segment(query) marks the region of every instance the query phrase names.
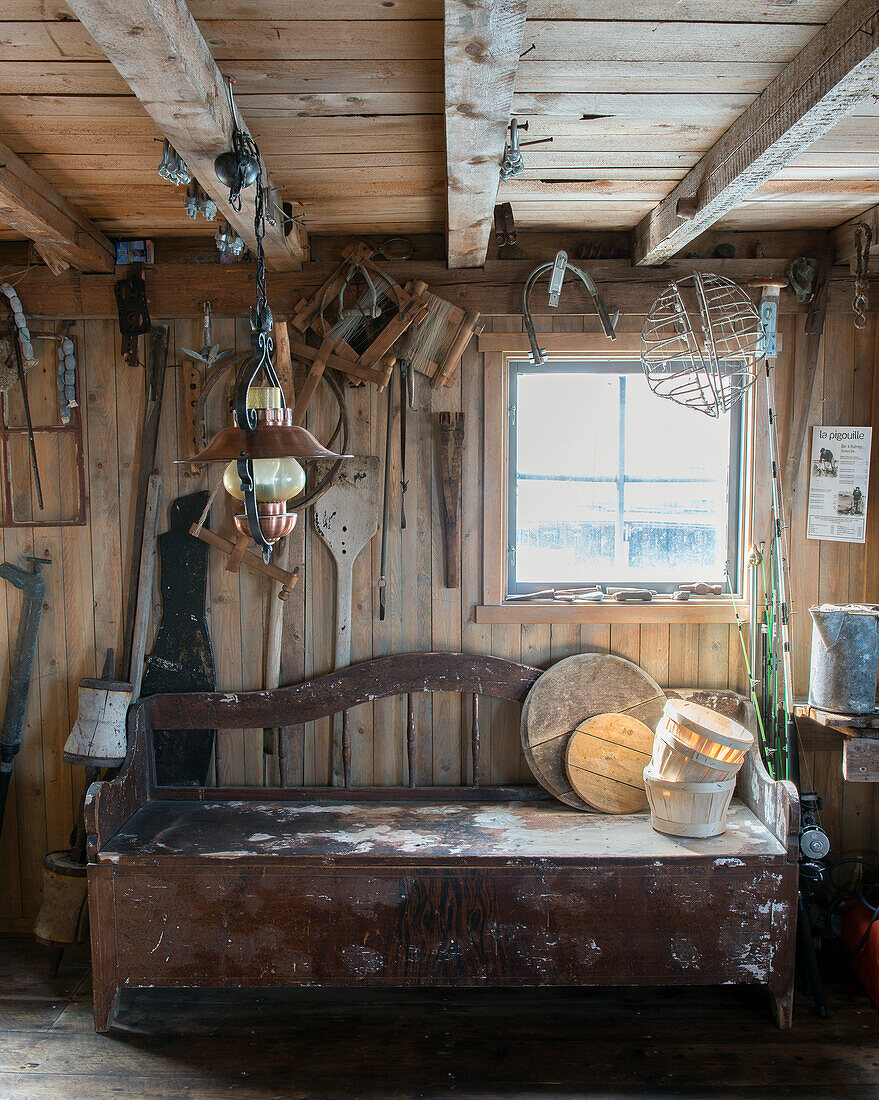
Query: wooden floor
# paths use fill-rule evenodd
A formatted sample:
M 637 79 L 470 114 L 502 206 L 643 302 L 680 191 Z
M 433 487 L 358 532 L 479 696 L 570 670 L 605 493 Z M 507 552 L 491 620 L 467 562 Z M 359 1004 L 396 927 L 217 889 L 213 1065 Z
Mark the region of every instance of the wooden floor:
M 390 994 L 315 991 L 229 998 L 143 992 L 123 1003 L 118 1034 L 97 1037 L 92 1029 L 88 960 L 84 952 L 66 960 L 57 981 L 47 980 L 46 951 L 28 939 L 0 940 L 0 1097 L 4 1100 L 97 1100 L 116 1098 L 205 1100 L 232 1095 L 243 1100 L 289 1100 L 293 1098 L 524 1097 L 587 1097 L 600 1100 L 674 1096 L 697 1100 L 720 1097 L 872 1100 L 879 1097 L 879 1013 L 851 978 L 827 980 L 831 1019 L 818 1021 L 808 1000 L 800 1003 L 792 1032 L 775 1030 L 760 990 L 736 988 L 666 990 L 508 991 Z

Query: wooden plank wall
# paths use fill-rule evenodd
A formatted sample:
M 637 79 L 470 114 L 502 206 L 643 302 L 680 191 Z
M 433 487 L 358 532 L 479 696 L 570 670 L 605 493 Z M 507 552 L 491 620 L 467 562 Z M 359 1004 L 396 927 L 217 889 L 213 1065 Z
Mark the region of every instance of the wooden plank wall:
M 395 430 L 387 619 L 378 621 L 376 589 L 380 546 L 377 538 L 356 564 L 352 633 L 352 660 L 415 649 L 487 652 L 543 667 L 575 652 L 608 650 L 640 663 L 663 684 L 742 688 L 745 679 L 735 627 L 672 624 L 548 626 L 477 625 L 471 610 L 481 599 L 483 498 L 500 487 L 484 484 L 480 434 L 484 402 L 482 360 L 472 343 L 452 387 L 435 391 L 419 375 L 409 427 L 407 527 L 400 533 L 399 436 Z M 131 550 L 132 497 L 144 374 L 122 362 L 115 322 L 78 322 L 89 497 L 88 527 L 3 530 L 3 558 L 15 562 L 32 551 L 52 558 L 33 687 L 0 848 L 0 931 L 29 931 L 40 900 L 40 860 L 46 851 L 66 845 L 81 787 L 81 772 L 65 765 L 60 754 L 76 710 L 77 680 L 98 673 L 106 646 L 121 647 L 121 612 Z M 219 687 L 231 690 L 261 687 L 267 588 L 247 570 L 232 576 L 211 556 L 208 607 Z M 333 645 L 333 566 L 322 544 L 310 533 L 308 516 L 294 535 L 290 559 L 304 563 L 303 578 L 287 610 L 284 683 L 330 670 Z M 862 599 L 866 548 L 804 541 L 806 467 L 796 488 L 792 536 L 798 688 L 806 689 L 810 602 Z M 848 315 L 831 316 L 810 423 L 869 423 L 877 322 L 857 334 Z M 811 740 L 805 767 L 826 799 L 825 820 L 839 854 L 878 852 L 871 833 L 879 812 L 874 786 L 842 783 L 839 741 L 828 735 Z M 435 457 L 435 413 L 461 409 L 466 416 L 460 590 L 444 589 Z M 451 784 L 469 779 L 467 717 L 455 697 L 417 697 L 417 782 Z M 351 712 L 354 783 L 400 783 L 407 778 L 402 701 L 382 700 Z M 517 707 L 493 702 L 482 713 L 485 783 L 530 779 L 519 748 Z M 159 444 L 159 467 L 165 478 L 165 500 L 209 486 L 175 461 L 183 446 L 185 389 L 179 367 L 168 378 Z M 277 781 L 277 756 L 264 754 L 262 730 L 224 733 L 224 779 L 257 784 Z M 289 732 L 289 781 L 326 783 L 331 760 L 328 721 Z M 371 387 L 349 390 L 353 452 L 383 454 L 386 399 Z M 0 591 L 8 628 L 0 634 L 0 697 L 4 699 L 20 606 L 17 591 L 5 584 Z M 789 413 L 793 362 L 803 347 L 802 331 L 786 331 L 778 370 L 781 425 Z M 173 322 L 171 363 L 177 363 L 180 346 L 201 346 L 201 321 Z M 32 375 L 31 391 L 47 403 L 54 388 L 54 349 Z M 249 335 L 242 323 L 217 319 L 213 337 L 225 346 L 247 347 Z M 45 454 L 42 474 L 51 494 L 68 493 L 71 473 Z M 230 530 L 231 504 L 222 493 L 211 519 L 217 530 Z M 558 331 L 582 331 L 583 318 L 560 316 L 552 322 Z M 331 410 L 317 409 L 310 425 L 325 438 Z M 211 408 L 212 430 L 224 423 L 225 401 L 219 396 Z M 758 482 L 756 522 L 765 524 L 766 485 Z M 493 330 L 521 332 L 519 318 L 497 317 Z M 644 319 L 630 316 L 622 323 L 635 332 Z M 26 498 L 32 487 L 16 487 Z

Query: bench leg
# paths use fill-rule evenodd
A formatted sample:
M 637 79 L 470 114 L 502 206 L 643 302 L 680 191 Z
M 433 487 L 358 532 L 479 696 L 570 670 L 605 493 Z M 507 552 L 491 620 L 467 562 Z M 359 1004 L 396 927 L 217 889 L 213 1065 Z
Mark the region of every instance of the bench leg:
M 117 985 L 105 988 L 96 985 L 93 992 L 94 1004 L 94 1016 L 95 1032 L 100 1033 L 105 1033 L 109 1031 L 114 1021 L 118 1005 L 120 989 Z
M 100 1033 L 108 1031 L 113 1022 L 118 1002 L 120 990 L 117 973 L 112 868 L 106 865 L 90 865 L 88 869 L 88 896 L 95 1030 Z
M 784 984 L 780 981 L 778 985 L 770 984 L 769 988 L 770 1002 L 774 1019 L 778 1028 L 785 1030 L 792 1028 L 794 1001 L 794 980 L 792 975 L 790 980 L 785 979 Z

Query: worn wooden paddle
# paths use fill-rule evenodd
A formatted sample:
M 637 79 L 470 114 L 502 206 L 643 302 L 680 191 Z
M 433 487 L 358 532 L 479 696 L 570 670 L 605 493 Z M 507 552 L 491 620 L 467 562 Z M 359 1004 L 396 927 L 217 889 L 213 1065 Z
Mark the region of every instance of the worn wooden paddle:
M 338 670 L 351 664 L 351 616 L 354 562 L 378 529 L 380 516 L 379 459 L 374 456 L 359 456 L 346 461 L 335 484 L 323 495 L 314 507 L 314 521 L 315 529 L 330 551 L 336 566 L 336 630 L 334 666 Z M 342 714 L 334 715 L 333 727 L 332 772 L 334 786 L 341 785 L 345 777 L 342 747 Z

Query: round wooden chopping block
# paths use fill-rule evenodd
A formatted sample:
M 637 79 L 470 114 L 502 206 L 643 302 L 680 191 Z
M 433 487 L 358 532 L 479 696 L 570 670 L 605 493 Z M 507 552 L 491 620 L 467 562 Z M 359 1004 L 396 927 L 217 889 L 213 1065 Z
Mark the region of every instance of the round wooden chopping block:
M 565 771 L 565 749 L 571 733 L 585 720 L 599 714 L 614 713 L 635 717 L 654 730 L 661 716 L 666 697 L 659 685 L 643 670 L 631 662 L 613 655 L 589 653 L 576 655 L 562 660 L 547 671 L 534 684 L 523 705 L 520 732 L 524 755 L 537 781 L 551 794 L 566 804 L 582 810 L 593 809 L 572 788 Z
M 654 733 L 645 723 L 630 715 L 609 713 L 597 715 L 580 724 L 568 739 L 565 754 L 566 774 L 574 792 L 596 811 L 612 814 L 637 813 L 647 808 L 648 803 L 643 776 L 644 767 L 651 762 Z

